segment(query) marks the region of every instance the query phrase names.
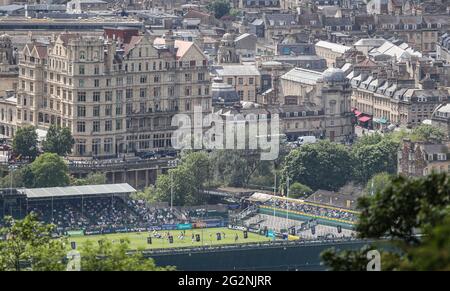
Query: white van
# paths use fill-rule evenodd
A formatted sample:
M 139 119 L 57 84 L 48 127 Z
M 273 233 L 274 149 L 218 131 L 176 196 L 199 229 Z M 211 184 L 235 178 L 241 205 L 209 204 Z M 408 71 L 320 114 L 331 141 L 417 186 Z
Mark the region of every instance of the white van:
M 300 146 L 301 145 L 309 143 L 316 143 L 317 141 L 316 137 L 314 136 L 300 136 L 299 138 L 298 136 L 297 142 Z

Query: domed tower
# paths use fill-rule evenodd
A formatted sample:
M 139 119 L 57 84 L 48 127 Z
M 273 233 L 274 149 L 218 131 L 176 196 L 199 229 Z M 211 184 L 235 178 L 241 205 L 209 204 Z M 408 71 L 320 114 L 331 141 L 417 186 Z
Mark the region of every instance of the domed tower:
M 223 82 L 223 81 L 220 77 L 216 77 L 213 81 L 211 89 L 212 101 L 213 105 L 216 106 L 218 105 L 229 106 L 239 103 L 240 99 L 239 95 L 238 95 L 233 86 Z
M 330 68 L 323 72 L 321 93 L 322 101 L 325 113 L 325 119 L 327 131 L 326 135 L 330 140 L 339 141 L 346 141 L 353 135 L 353 128 L 351 120 L 352 116 L 351 111 L 351 89 L 349 81 L 346 77 L 345 73 L 341 69 L 335 68 Z
M 235 39 L 234 35 L 230 33 L 225 33 L 221 41 L 218 52 L 218 63 L 220 64 L 233 63 L 239 63 L 239 56 L 237 55 L 234 41 Z

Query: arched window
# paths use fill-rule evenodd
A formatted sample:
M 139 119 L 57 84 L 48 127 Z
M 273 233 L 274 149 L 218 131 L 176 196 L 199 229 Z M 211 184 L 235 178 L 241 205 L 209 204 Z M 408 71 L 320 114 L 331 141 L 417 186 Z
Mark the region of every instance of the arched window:
M 80 51 L 80 60 L 84 60 L 85 58 L 85 52 L 84 51 Z

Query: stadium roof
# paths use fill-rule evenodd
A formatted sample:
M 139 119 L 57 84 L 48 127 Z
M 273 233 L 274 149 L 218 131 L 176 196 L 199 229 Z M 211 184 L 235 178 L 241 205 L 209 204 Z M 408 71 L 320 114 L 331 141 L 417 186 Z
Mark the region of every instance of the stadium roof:
M 44 198 L 53 197 L 76 196 L 106 195 L 111 194 L 120 194 L 136 192 L 136 191 L 133 187 L 126 183 L 120 184 L 110 184 L 94 185 L 78 186 L 58 187 L 44 188 L 22 189 L 21 191 L 29 198 Z

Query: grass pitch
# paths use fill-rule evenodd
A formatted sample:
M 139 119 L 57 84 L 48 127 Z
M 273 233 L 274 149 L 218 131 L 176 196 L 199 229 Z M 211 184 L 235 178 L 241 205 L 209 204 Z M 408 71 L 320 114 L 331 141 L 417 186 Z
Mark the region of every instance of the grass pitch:
M 248 238 L 244 239 L 243 231 L 224 228 L 206 228 L 204 229 L 199 229 L 185 230 L 185 234 L 184 238 L 179 237 L 184 232 L 180 230 L 164 231 L 157 231 L 163 238 L 156 238 L 153 232 L 120 233 L 100 235 L 76 236 L 68 237 L 68 242 L 76 242 L 78 248 L 80 248 L 85 242 L 89 240 L 96 243 L 101 239 L 109 240 L 114 244 L 119 244 L 121 239 L 129 239 L 131 249 L 152 249 L 171 248 L 220 245 L 243 243 L 266 242 L 273 239 L 257 234 L 248 232 Z M 173 243 L 169 243 L 169 239 L 165 236 L 168 231 L 173 237 Z M 194 239 L 196 234 L 200 234 L 200 241 L 198 242 L 192 239 L 192 234 L 194 234 Z M 152 236 L 152 244 L 147 244 L 147 238 Z M 221 232 L 221 240 L 217 240 L 216 233 Z M 236 234 L 238 237 L 237 241 L 235 238 Z

